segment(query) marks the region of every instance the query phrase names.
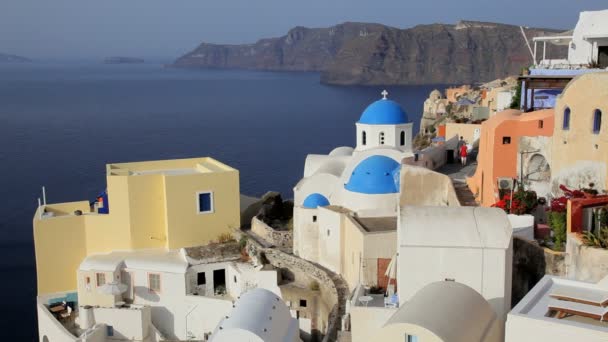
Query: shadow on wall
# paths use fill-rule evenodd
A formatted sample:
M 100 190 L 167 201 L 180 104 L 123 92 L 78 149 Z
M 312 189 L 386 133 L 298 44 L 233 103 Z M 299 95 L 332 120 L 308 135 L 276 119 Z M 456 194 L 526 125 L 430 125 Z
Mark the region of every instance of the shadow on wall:
M 514 307 L 536 284 L 545 274 L 546 267 L 545 254 L 543 248 L 533 243 L 517 237 L 513 237 L 513 261 L 512 284 L 511 306 Z
M 174 327 L 174 317 L 173 313 L 164 307 L 151 307 L 151 311 L 152 321 L 153 325 L 168 339 L 178 339 L 175 334 Z
M 153 302 L 159 302 L 160 298 L 158 294 L 154 292 L 151 292 L 149 288 L 142 286 L 136 286 L 134 287 L 136 296 L 146 301 Z

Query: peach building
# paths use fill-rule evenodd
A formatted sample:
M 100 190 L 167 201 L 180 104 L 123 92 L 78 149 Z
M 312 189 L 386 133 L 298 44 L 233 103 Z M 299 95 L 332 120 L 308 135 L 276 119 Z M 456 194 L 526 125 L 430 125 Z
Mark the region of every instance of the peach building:
M 547 109 L 523 114 L 520 110 L 507 110 L 497 114 L 481 124 L 481 135 L 479 147 L 478 164 L 475 175 L 467 180 L 469 187 L 476 196 L 477 201 L 483 206 L 489 206 L 495 203 L 498 197 L 498 179 L 503 177 L 513 179 L 517 177 L 518 153 L 518 148 L 520 137 L 527 136 L 552 136 L 554 124 L 554 109 Z

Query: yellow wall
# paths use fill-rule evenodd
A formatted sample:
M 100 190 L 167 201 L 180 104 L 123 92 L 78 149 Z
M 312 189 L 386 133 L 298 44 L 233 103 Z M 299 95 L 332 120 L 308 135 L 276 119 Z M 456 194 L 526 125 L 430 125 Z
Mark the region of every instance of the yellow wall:
M 481 133 L 481 124 L 469 124 L 449 123 L 445 123 L 445 131 L 446 129 L 445 137 L 446 141 L 454 137 L 460 138 L 462 136 L 468 144 L 474 144 L 475 130 L 478 129 Z M 482 136 L 479 132 L 478 139 Z
M 88 201 L 47 205 L 47 210 L 56 216 L 40 219 L 38 211 L 33 220 L 39 294 L 74 290 L 77 286 L 76 273 L 80 264 L 87 255 L 122 250 L 152 248 L 167 248 L 174 249 L 204 244 L 240 226 L 239 172 L 210 158 L 188 159 L 107 165 L 107 186 L 110 214 L 99 214 L 90 212 Z M 198 204 L 197 191 L 213 191 L 214 212 L 209 214 L 197 214 Z M 186 168 L 193 172 L 164 173 L 157 170 L 177 169 Z M 148 174 L 133 174 L 133 171 L 153 171 Z M 75 210 L 81 210 L 84 214 L 78 217 L 73 214 Z
M 165 178 L 166 188 L 166 196 L 167 228 L 168 234 L 167 247 L 171 249 L 181 247 L 205 244 L 212 240 L 216 240 L 221 233 L 228 233 L 240 226 L 239 191 L 238 172 L 210 173 L 203 177 L 194 175 L 184 176 L 171 176 Z M 213 213 L 205 214 L 198 214 L 198 205 L 197 192 L 212 190 L 213 194 Z
M 551 159 L 550 163 L 552 180 L 552 188 L 554 192 L 559 192 L 558 187 L 560 183 L 576 188 L 587 187 L 589 182 L 594 182 L 599 190 L 608 189 L 608 178 L 606 164 L 608 157 L 608 72 L 584 74 L 571 81 L 558 98 L 555 109 L 555 120 Z M 592 134 L 594 110 L 599 108 L 602 112 L 602 118 L 600 134 Z M 567 107 L 571 109 L 569 130 L 563 130 L 563 124 L 564 112 Z
M 84 216 L 67 216 L 38 219 L 38 212 L 43 209 L 40 207 L 36 212 L 33 224 L 34 228 L 33 236 L 36 249 L 37 281 L 39 294 L 69 291 L 75 289 L 76 279 L 76 271 L 83 259 L 87 256 L 86 247 L 86 239 L 84 231 Z

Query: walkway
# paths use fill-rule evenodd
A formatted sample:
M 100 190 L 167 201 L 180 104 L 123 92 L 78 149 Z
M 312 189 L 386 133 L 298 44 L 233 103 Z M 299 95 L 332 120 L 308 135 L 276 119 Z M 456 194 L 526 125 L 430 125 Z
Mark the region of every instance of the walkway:
M 478 206 L 474 195 L 469 188 L 466 182 L 467 177 L 470 177 L 474 175 L 477 165 L 477 161 L 473 161 L 463 167 L 460 163 L 447 164 L 437 170 L 439 172 L 449 176 L 452 181 L 457 196 L 462 206 Z

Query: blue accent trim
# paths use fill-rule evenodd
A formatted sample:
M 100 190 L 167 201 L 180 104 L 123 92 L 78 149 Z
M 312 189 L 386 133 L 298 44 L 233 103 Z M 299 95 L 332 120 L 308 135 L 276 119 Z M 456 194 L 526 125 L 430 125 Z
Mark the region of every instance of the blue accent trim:
M 329 200 L 324 196 L 318 193 L 315 193 L 308 195 L 303 202 L 303 207 L 311 209 L 314 209 L 320 206 L 322 207 L 330 204 Z
M 369 105 L 365 110 L 359 119 L 359 123 L 366 124 L 403 124 L 407 123 L 408 119 L 406 114 L 399 104 L 391 100 L 381 99 Z
M 398 193 L 400 188 L 400 164 L 392 158 L 380 155 L 375 155 L 365 159 L 358 164 L 353 171 L 348 183 L 344 186 L 346 190 L 359 193 L 370 194 L 381 194 Z

